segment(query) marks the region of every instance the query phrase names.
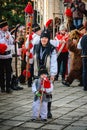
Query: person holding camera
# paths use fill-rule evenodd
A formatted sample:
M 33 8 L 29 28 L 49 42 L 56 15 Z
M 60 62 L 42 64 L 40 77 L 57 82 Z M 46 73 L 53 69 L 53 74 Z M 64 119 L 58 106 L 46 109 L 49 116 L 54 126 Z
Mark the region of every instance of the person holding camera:
M 73 23 L 77 30 L 83 23 L 83 17 L 85 10 L 85 3 L 80 0 L 73 0 L 73 2 L 71 4 L 72 15 L 73 19 Z

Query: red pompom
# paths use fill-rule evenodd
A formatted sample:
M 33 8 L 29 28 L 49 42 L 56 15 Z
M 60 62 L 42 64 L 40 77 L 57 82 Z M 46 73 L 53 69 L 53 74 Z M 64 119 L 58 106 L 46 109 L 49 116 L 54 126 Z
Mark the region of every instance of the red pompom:
M 29 41 L 32 40 L 32 34 L 30 34 L 29 37 Z
M 3 43 L 0 43 L 0 53 L 3 54 L 4 54 L 7 48 L 7 45 Z
M 28 26 L 29 27 L 31 27 L 31 23 L 29 21 Z
M 32 14 L 34 12 L 33 9 L 32 5 L 29 1 L 28 3 L 24 10 L 26 12 L 24 13 Z
M 70 8 L 67 8 L 65 11 L 65 15 L 68 17 L 72 17 L 72 12 Z
M 26 53 L 28 50 L 28 48 L 27 50 L 23 44 L 22 46 L 22 50 L 23 54 L 27 55 L 26 54 Z
M 30 75 L 30 71 L 28 71 L 24 70 L 23 73 L 23 74 L 26 78 L 27 75 L 27 78 L 30 78 L 31 74 Z
M 29 45 L 29 49 L 32 49 L 33 45 L 31 42 Z
M 47 78 L 45 78 L 44 81 L 44 88 L 50 88 L 51 87 L 50 82 L 51 81 Z
M 48 27 L 53 21 L 54 20 L 50 19 L 46 22 L 46 27 Z
M 29 55 L 29 58 L 33 58 L 33 54 L 31 52 Z

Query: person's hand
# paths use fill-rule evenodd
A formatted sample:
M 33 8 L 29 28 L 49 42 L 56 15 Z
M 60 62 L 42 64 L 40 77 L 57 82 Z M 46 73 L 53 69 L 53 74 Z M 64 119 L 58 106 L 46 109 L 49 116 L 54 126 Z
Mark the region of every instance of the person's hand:
M 41 97 L 42 94 L 38 91 L 36 91 L 35 94 L 37 97 Z
M 6 34 L 5 37 L 7 39 L 9 39 L 10 35 L 9 37 L 9 34 Z

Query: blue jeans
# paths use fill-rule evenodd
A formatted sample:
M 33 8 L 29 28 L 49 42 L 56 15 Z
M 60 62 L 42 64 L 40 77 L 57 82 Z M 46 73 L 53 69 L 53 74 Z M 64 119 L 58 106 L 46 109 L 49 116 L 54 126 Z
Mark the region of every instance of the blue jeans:
M 76 28 L 77 30 L 81 24 L 82 26 L 83 19 L 75 19 L 74 18 L 73 23 Z
M 86 89 L 87 91 L 87 58 L 83 58 L 82 60 L 83 64 L 83 83 L 84 89 Z

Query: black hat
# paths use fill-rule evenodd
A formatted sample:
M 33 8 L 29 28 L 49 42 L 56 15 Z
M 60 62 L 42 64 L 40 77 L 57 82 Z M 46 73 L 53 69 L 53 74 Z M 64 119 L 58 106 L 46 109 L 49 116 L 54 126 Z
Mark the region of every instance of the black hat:
M 6 26 L 8 26 L 8 24 L 6 20 L 2 20 L 0 23 L 0 28 L 2 28 Z
M 48 29 L 44 29 L 41 34 L 41 38 L 45 37 L 49 39 L 50 41 L 50 31 L 49 33 Z
M 39 72 L 39 76 L 42 74 L 46 74 L 47 76 L 48 73 L 46 68 L 43 64 L 41 67 L 40 65 Z
M 33 24 L 32 26 L 32 30 L 33 32 L 37 32 L 37 31 L 41 30 L 40 26 L 37 24 Z

